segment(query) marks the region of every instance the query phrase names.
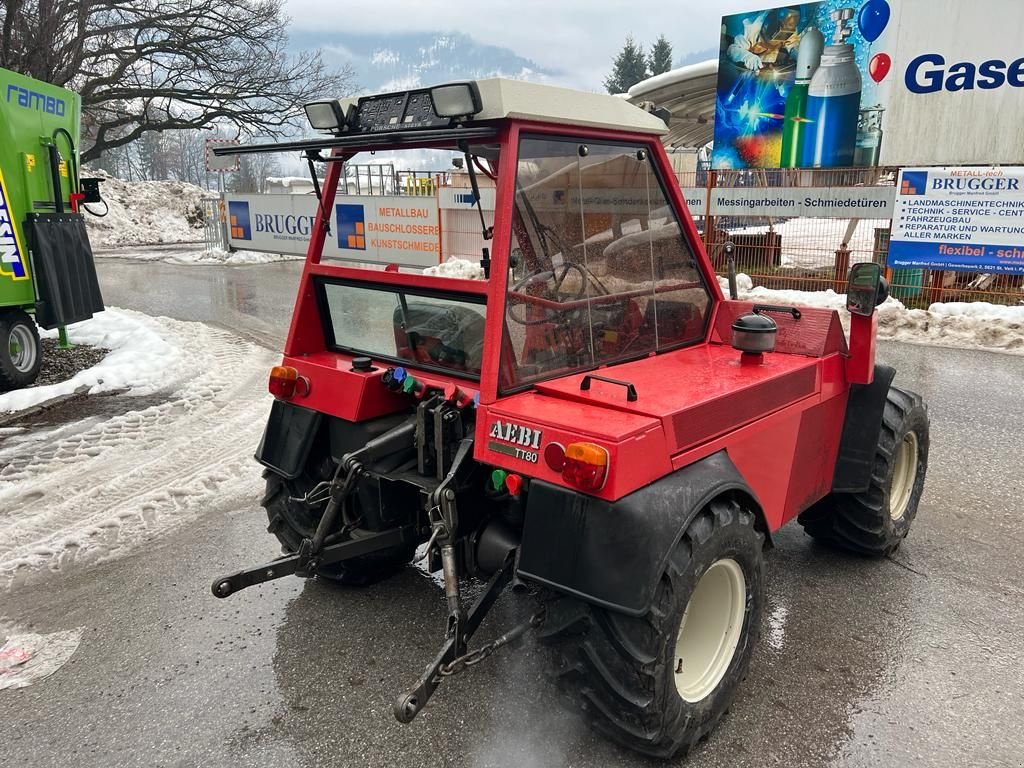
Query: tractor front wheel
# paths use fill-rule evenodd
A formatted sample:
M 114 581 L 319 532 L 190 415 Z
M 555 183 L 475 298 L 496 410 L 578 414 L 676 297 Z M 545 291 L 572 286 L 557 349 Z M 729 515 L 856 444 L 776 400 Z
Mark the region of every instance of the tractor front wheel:
M 41 366 L 42 358 L 40 341 L 36 324 L 28 314 L 20 310 L 12 310 L 0 313 L 0 391 L 13 390 L 28 386 L 35 382 Z
M 905 538 L 916 515 L 924 485 L 929 451 L 929 423 L 927 411 L 919 395 L 892 387 L 888 393 L 869 487 L 865 492 L 853 494 L 833 493 L 801 514 L 799 520 L 809 535 L 830 545 L 868 556 L 887 556 L 897 549 Z
M 763 535 L 755 529 L 755 515 L 733 500 L 715 500 L 693 520 L 672 552 L 649 611 L 638 619 L 564 597 L 550 606 L 541 637 L 558 651 L 557 681 L 561 690 L 579 705 L 597 729 L 628 748 L 663 759 L 687 751 L 710 732 L 729 707 L 747 671 L 759 631 L 764 599 Z

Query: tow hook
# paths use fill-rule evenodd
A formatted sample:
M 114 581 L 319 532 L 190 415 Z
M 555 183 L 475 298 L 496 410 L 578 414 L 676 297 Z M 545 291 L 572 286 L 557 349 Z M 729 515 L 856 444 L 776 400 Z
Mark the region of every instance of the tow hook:
M 545 612 L 543 607 L 526 622 L 515 627 L 490 643 L 470 652 L 459 653 L 478 628 L 500 594 L 512 579 L 515 556 L 514 552 L 509 555 L 501 569 L 490 578 L 485 589 L 467 613 L 463 627 L 465 635 L 448 637 L 437 657 L 426 669 L 414 689 L 400 695 L 394 705 L 394 715 L 399 722 L 410 723 L 423 708 L 443 680 L 475 666 L 501 648 L 512 644 L 519 640 L 532 629 L 536 629 L 543 623 Z

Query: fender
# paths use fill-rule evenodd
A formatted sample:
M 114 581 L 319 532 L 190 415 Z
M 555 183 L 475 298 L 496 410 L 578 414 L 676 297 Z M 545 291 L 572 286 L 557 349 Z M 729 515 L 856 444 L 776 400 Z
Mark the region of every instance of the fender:
M 520 577 L 630 616 L 641 616 L 648 611 L 671 552 L 694 517 L 714 498 L 730 492 L 742 495 L 758 516 L 759 528 L 768 536 L 762 509 L 754 494 L 724 450 L 673 473 L 617 501 L 608 502 L 540 481 L 530 482 L 518 568 Z
M 865 491 L 869 488 L 887 395 L 896 374 L 895 368 L 883 365 L 876 365 L 873 383 L 869 385 L 851 385 L 832 487 L 832 492 L 857 493 Z
M 321 413 L 278 400 L 274 400 L 263 436 L 255 455 L 256 460 L 264 466 L 287 479 L 295 479 L 300 473 L 307 460 L 313 442 L 320 428 L 322 417 Z

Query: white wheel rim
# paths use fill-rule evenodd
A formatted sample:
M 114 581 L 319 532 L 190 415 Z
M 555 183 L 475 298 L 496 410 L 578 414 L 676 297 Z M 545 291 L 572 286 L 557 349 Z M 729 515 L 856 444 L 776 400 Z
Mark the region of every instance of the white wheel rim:
M 894 459 L 895 463 L 890 491 L 890 514 L 893 520 L 901 519 L 905 514 L 913 489 L 916 476 L 919 449 L 917 437 L 914 432 L 907 432 L 896 450 Z
M 8 351 L 14 367 L 19 373 L 27 373 L 34 367 L 36 359 L 35 341 L 30 331 L 22 325 L 16 325 L 10 329 L 8 344 Z
M 714 691 L 725 675 L 735 655 L 745 618 L 747 589 L 744 574 L 738 563 L 731 559 L 721 559 L 712 564 L 701 577 L 689 600 L 681 621 L 675 648 L 675 680 L 678 693 L 685 702 L 694 703 L 701 701 Z

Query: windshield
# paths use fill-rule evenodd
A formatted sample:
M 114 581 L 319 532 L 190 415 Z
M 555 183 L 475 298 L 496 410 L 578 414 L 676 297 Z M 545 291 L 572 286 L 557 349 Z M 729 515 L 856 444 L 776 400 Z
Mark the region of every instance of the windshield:
M 443 296 L 391 286 L 341 281 L 324 281 L 319 284 L 322 306 L 326 307 L 327 346 L 342 352 L 367 355 L 401 364 L 478 379 L 482 363 L 486 309 L 483 297 L 447 293 Z
M 535 381 L 658 352 L 702 340 L 711 299 L 646 150 L 642 145 L 590 143 L 574 140 L 525 137 L 520 142 L 510 257 L 515 270 L 509 283 L 505 328 L 514 364 L 502 367 L 502 391 L 518 388 Z

